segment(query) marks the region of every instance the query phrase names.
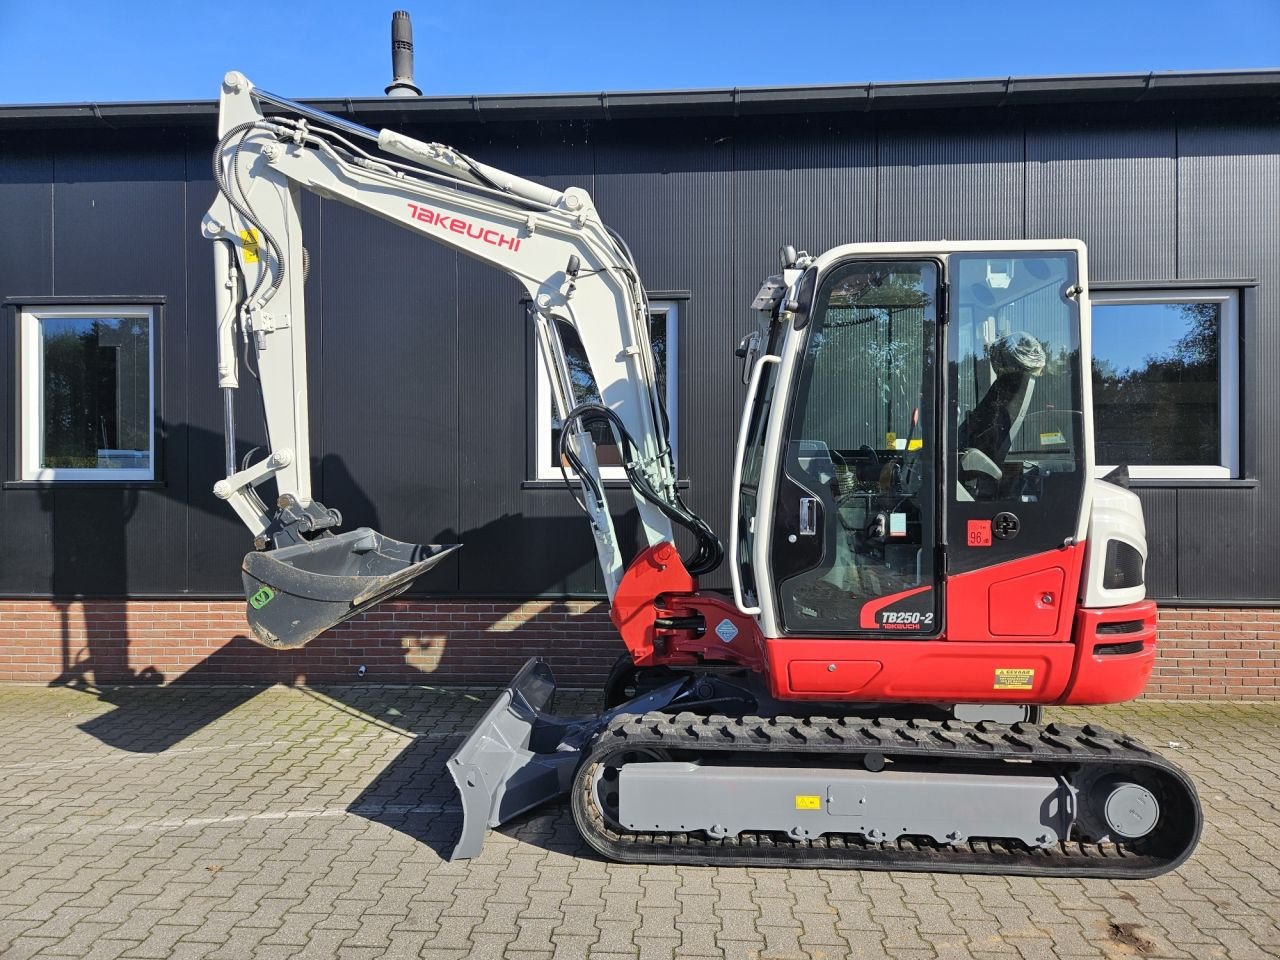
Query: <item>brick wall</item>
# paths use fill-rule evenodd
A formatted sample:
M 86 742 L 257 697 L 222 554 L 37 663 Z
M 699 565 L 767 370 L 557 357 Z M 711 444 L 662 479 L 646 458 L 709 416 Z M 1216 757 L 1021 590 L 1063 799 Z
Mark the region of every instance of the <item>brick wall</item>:
M 265 681 L 291 683 L 355 680 L 358 666 L 366 665 L 368 682 L 496 684 L 506 681 L 530 655 L 546 656 L 564 685 L 597 685 L 622 649 L 602 603 L 586 601 L 444 602 L 391 601 L 335 629 L 300 651 L 268 651 L 249 640 L 240 601 L 175 601 L 0 601 L 0 680 L 99 684 L 124 681 Z M 1160 612 L 1161 656 L 1148 689 L 1148 696 L 1181 699 L 1280 700 L 1280 609 L 1164 608 Z
M 600 682 L 622 649 L 603 603 L 584 601 L 531 601 L 522 603 L 389 601 L 343 624 L 297 651 L 272 651 L 252 641 L 243 613 L 243 601 L 75 601 L 63 604 L 46 601 L 0 601 L 0 680 L 48 682 L 192 681 L 355 682 L 359 665 L 365 665 L 370 683 L 505 683 L 529 656 L 543 655 L 564 682 L 574 685 Z
M 1147 688 L 1147 696 L 1169 699 L 1280 700 L 1280 608 L 1216 608 L 1162 607 L 1159 612 L 1159 659 Z

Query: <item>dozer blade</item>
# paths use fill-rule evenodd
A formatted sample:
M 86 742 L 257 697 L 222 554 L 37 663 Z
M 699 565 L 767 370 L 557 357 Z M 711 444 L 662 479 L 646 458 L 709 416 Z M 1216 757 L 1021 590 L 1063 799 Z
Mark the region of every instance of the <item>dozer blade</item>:
M 458 789 L 463 810 L 463 828 L 450 860 L 479 857 L 487 830 L 543 803 L 566 795 L 579 764 L 582 747 L 597 730 L 618 716 L 661 709 L 673 701 L 685 684 L 678 680 L 599 715 L 563 717 L 547 712 L 553 704 L 556 687 L 553 672 L 542 658 L 530 658 L 489 708 L 446 765 Z
M 273 649 L 291 649 L 303 646 L 323 632 L 382 601 L 404 592 L 415 578 L 432 568 L 461 545 L 417 545 L 393 540 L 367 527 L 269 551 L 246 554 L 241 569 L 247 603 L 246 614 L 256 641 Z
M 536 806 L 566 793 L 576 768 L 580 743 L 563 743 L 564 735 L 574 733 L 572 721 L 542 713 L 553 703 L 556 682 L 549 666 L 539 658 L 529 659 L 446 764 L 460 794 L 463 811 L 463 829 L 449 860 L 474 858 L 480 854 L 487 829 Z

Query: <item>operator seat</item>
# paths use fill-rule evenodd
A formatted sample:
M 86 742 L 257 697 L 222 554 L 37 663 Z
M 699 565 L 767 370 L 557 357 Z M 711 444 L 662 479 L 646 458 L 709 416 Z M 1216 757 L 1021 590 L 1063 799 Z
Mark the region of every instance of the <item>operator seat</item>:
M 958 431 L 959 475 L 958 500 L 973 500 L 971 486 L 994 494 L 993 485 L 1002 481 L 1004 461 L 1030 406 L 1036 379 L 1043 372 L 1047 357 L 1042 343 L 1026 331 L 1017 331 L 996 339 L 986 351 L 994 378 L 987 392 L 961 423 Z

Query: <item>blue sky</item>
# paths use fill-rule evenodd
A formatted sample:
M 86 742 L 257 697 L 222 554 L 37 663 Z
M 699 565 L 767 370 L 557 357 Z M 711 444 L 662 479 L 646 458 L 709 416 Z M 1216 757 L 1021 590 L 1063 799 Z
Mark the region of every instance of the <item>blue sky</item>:
M 1003 0 L 813 2 L 802 4 L 684 0 L 576 3 L 497 0 L 451 3 L 402 2 L 414 17 L 419 85 L 430 94 L 580 91 L 811 84 L 996 76 L 1280 67 L 1280 0 Z M 239 68 L 261 86 L 290 97 L 378 96 L 389 79 L 389 22 L 396 5 L 334 0 L 246 2 L 61 0 L 49 4 L 0 0 L 0 37 L 4 51 L 0 103 L 213 99 L 224 71 Z

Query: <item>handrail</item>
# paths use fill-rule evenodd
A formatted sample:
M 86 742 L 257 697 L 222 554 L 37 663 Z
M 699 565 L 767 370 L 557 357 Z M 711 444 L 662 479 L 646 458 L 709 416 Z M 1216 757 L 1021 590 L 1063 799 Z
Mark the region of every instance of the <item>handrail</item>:
M 750 376 L 735 453 L 732 484 L 733 489 L 730 518 L 729 547 L 730 571 L 735 607 L 746 616 L 755 616 L 763 612 L 759 606 L 748 607 L 745 603 L 742 587 L 738 553 L 739 536 L 740 500 L 740 491 L 746 448 L 755 400 L 764 369 L 769 364 L 780 363 L 781 357 L 773 355 L 763 355 L 758 358 Z

